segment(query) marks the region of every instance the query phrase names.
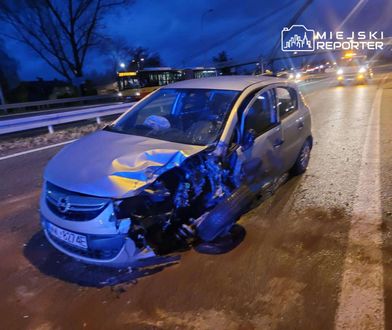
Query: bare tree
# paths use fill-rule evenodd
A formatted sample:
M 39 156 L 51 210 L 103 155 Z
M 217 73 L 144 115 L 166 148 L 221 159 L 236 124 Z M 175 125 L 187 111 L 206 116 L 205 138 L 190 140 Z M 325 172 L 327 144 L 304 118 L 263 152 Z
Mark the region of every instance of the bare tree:
M 218 53 L 216 57 L 215 55 L 212 60 L 213 60 L 214 63 L 220 63 L 227 62 L 229 60 L 227 55 L 226 51 L 222 51 Z
M 100 50 L 103 55 L 107 58 L 107 62 L 111 69 L 114 76 L 116 72 L 120 69 L 120 64 L 124 63 L 127 67 L 132 57 L 133 48 L 128 45 L 126 40 L 122 38 L 116 37 L 106 37 L 100 44 Z
M 1 0 L 0 5 L 0 19 L 10 25 L 12 32 L 6 35 L 27 45 L 32 49 L 54 70 L 69 81 L 74 80 L 79 85 L 84 74 L 83 70 L 89 50 L 98 44 L 100 39 L 98 31 L 102 20 L 109 10 L 132 1 L 129 0 L 6 0 Z
M 131 55 L 131 61 L 129 65 L 128 64 L 128 68 L 136 70 L 137 69 L 141 69 L 145 67 L 158 67 L 162 65 L 162 62 L 160 56 L 157 52 L 153 53 L 149 53 L 151 52 L 146 48 L 139 46 L 140 47 L 133 48 L 130 55 Z
M 107 56 L 108 62 L 113 69 L 113 74 L 120 69 L 133 70 L 137 70 L 142 69 L 145 67 L 158 67 L 162 65 L 162 61 L 160 55 L 156 52 L 152 52 L 147 48 L 141 46 L 135 47 L 129 46 L 128 41 L 122 38 L 114 37 L 110 38 L 105 38 L 104 41 L 100 43 L 100 48 L 101 52 Z M 126 66 L 119 67 L 122 62 Z
M 215 65 L 220 65 L 220 70 L 221 74 L 225 75 L 229 75 L 232 74 L 231 71 L 232 70 L 228 67 L 221 66 L 222 65 L 227 64 L 227 62 L 232 60 L 232 58 L 229 58 L 227 53 L 226 51 L 222 51 L 218 53 L 216 57 L 215 55 L 212 59 Z
M 18 71 L 19 63 L 9 55 L 9 52 L 4 48 L 4 44 L 2 39 L 0 39 L 0 105 L 5 103 L 9 92 L 19 84 L 19 80 Z

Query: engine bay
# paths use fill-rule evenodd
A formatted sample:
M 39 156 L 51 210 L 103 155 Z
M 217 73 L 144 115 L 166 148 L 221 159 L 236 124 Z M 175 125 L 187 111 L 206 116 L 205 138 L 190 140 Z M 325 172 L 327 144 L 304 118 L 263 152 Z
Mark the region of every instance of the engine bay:
M 115 213 L 119 223 L 124 219 L 130 219 L 130 226 L 128 234 L 139 249 L 149 247 L 159 254 L 167 253 L 175 249 L 185 248 L 200 237 L 197 227 L 204 221 L 206 221 L 207 215 L 212 209 L 229 196 L 238 188 L 241 178 L 234 172 L 237 155 L 235 152 L 224 158 L 213 155 L 204 151 L 186 159 L 181 166 L 172 169 L 163 174 L 139 194 L 129 198 L 115 202 Z M 227 219 L 228 227 L 232 225 L 232 219 Z

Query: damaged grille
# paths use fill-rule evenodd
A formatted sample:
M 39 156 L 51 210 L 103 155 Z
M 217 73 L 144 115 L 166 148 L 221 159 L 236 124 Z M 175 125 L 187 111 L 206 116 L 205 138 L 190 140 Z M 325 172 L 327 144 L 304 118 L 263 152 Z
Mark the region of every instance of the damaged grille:
M 92 220 L 100 214 L 111 200 L 108 199 L 84 195 L 69 191 L 47 182 L 46 185 L 46 201 L 50 210 L 59 217 L 69 220 L 82 221 Z

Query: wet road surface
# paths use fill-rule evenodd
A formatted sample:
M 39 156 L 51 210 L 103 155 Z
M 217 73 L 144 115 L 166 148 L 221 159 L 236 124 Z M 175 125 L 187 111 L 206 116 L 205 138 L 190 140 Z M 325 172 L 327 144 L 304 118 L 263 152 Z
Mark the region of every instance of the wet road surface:
M 367 294 L 382 293 L 367 309 L 361 324 L 365 328 L 392 327 L 392 110 L 392 82 L 380 75 L 374 84 L 367 86 L 353 86 L 337 87 L 328 80 L 305 85 L 303 89 L 312 111 L 314 146 L 308 171 L 302 176 L 291 179 L 272 197 L 242 217 L 240 223 L 246 231 L 246 236 L 239 246 L 224 255 L 205 255 L 192 250 L 177 254 L 166 260 L 159 267 L 151 266 L 129 272 L 110 271 L 82 265 L 60 254 L 48 245 L 39 227 L 38 204 L 42 172 L 46 163 L 60 148 L 55 148 L 0 161 L 0 259 L 0 290 L 2 297 L 0 308 L 0 328 L 5 329 L 286 329 L 329 329 L 347 324 L 347 314 L 356 315 L 360 309 L 342 293 L 342 287 L 355 293 L 362 288 L 360 283 L 353 287 L 344 281 L 357 263 L 365 267 L 377 265 L 381 271 L 381 280 L 362 283 L 370 289 L 356 297 L 364 299 Z M 382 241 L 365 249 L 360 242 L 353 247 L 352 232 L 358 222 L 353 218 L 358 207 L 368 210 L 360 195 L 366 196 L 367 188 L 373 193 L 373 203 L 379 203 L 380 225 L 364 227 L 380 235 Z M 379 133 L 376 137 L 379 145 L 378 178 L 366 171 L 372 164 L 364 163 L 365 145 L 372 150 L 372 112 L 379 114 Z M 374 189 L 373 182 L 378 182 L 379 189 Z M 375 180 L 366 180 L 366 174 Z

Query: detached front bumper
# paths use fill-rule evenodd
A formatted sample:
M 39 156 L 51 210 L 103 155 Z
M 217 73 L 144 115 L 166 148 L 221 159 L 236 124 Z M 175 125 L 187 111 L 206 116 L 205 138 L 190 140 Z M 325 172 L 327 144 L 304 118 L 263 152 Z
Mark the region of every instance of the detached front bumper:
M 48 207 L 44 192 L 40 201 L 40 214 L 41 224 L 47 239 L 54 247 L 63 253 L 73 258 L 89 264 L 99 265 L 111 267 L 125 267 L 130 265 L 137 260 L 155 255 L 152 251 L 139 250 L 135 245 L 134 241 L 127 236 L 127 233 L 121 233 L 120 229 L 116 228 L 115 222 L 110 220 L 113 213 L 113 207 L 111 203 L 95 218 L 87 221 L 67 220 L 59 217 Z M 82 248 L 71 244 L 53 235 L 47 227 L 51 224 L 59 228 L 78 235 L 86 236 L 87 248 Z

